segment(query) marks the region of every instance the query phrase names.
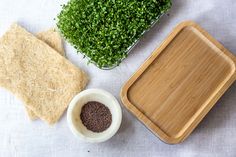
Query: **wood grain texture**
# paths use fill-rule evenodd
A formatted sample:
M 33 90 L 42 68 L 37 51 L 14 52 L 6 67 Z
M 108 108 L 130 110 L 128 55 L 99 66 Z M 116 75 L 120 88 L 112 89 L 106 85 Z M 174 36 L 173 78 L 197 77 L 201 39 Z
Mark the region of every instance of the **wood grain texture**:
M 121 91 L 121 98 L 123 103 L 130 112 L 131 112 L 142 122 L 156 135 L 165 142 L 173 144 L 181 142 L 189 135 L 202 119 L 206 115 L 216 102 L 236 79 L 235 67 L 236 59 L 230 52 L 195 23 L 190 21 L 179 24 L 161 45 L 158 49 L 156 49 L 140 68 L 128 81 L 123 87 Z

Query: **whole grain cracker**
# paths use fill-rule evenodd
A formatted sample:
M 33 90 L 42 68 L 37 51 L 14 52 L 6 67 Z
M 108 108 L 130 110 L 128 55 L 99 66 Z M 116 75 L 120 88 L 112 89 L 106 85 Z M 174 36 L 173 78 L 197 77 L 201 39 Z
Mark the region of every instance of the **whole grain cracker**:
M 45 43 L 37 38 L 20 26 L 16 24 L 13 24 L 10 29 L 6 32 L 0 40 L 0 86 L 1 86 L 9 90 L 23 101 L 36 115 L 50 124 L 57 122 L 67 107 L 73 96 L 84 88 L 88 80 L 86 74 L 60 55 L 53 49 Z
M 46 31 L 40 32 L 36 34 L 36 37 L 41 40 L 48 44 L 50 46 L 58 52 L 63 56 L 65 56 L 64 48 L 63 45 L 62 40 L 60 35 L 56 30 L 55 28 L 52 28 Z
M 51 29 L 37 33 L 36 36 L 39 39 L 43 41 L 53 48 L 55 50 L 60 54 L 63 56 L 65 56 L 64 48 L 63 46 L 62 39 L 60 35 L 56 30 L 55 28 L 51 28 Z M 34 112 L 28 108 L 26 106 L 26 109 L 28 116 L 31 120 L 35 120 L 39 118 L 34 113 Z

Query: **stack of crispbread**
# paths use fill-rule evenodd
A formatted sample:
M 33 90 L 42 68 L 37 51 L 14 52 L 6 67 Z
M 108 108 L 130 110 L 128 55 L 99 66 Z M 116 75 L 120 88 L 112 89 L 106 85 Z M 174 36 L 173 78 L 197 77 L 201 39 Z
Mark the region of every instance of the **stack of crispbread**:
M 64 51 L 60 35 L 53 29 L 44 32 L 38 33 L 36 37 L 17 24 L 13 24 L 0 40 L 0 86 L 6 88 L 23 101 L 27 109 L 28 114 L 31 119 L 36 119 L 37 117 L 51 124 L 57 122 L 67 107 L 74 95 L 83 90 L 88 81 L 87 76 L 83 71 L 76 67 L 66 59 L 64 57 Z

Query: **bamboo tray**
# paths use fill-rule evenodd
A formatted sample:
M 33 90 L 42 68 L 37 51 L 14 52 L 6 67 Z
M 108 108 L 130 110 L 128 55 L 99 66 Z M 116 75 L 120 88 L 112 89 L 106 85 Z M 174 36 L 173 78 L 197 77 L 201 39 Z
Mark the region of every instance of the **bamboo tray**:
M 214 105 L 223 94 L 236 79 L 236 74 L 235 70 L 236 58 L 231 53 L 199 26 L 193 22 L 190 21 L 179 24 L 161 45 L 158 49 L 156 49 L 153 53 L 123 87 L 121 91 L 121 99 L 126 108 L 138 118 L 143 123 L 157 136 L 166 143 L 174 144 L 179 143 L 185 139 L 193 130 Z

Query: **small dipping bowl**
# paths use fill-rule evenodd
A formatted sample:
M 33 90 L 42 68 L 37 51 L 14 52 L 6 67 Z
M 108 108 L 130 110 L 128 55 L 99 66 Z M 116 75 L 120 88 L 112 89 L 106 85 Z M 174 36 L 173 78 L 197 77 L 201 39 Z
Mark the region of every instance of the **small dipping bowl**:
M 122 118 L 122 113 L 120 105 L 116 98 L 113 95 L 106 91 L 101 89 L 88 89 L 81 92 L 74 97 L 70 103 L 67 112 L 67 121 L 70 129 L 75 136 L 84 141 L 92 143 L 96 143 L 103 142 L 111 138 L 118 130 L 120 126 Z M 112 120 L 111 124 L 107 129 L 102 132 L 97 133 L 89 130 L 84 126 L 80 118 L 80 116 L 81 110 L 84 104 L 91 101 L 96 101 L 105 105 L 109 109 L 112 116 Z

